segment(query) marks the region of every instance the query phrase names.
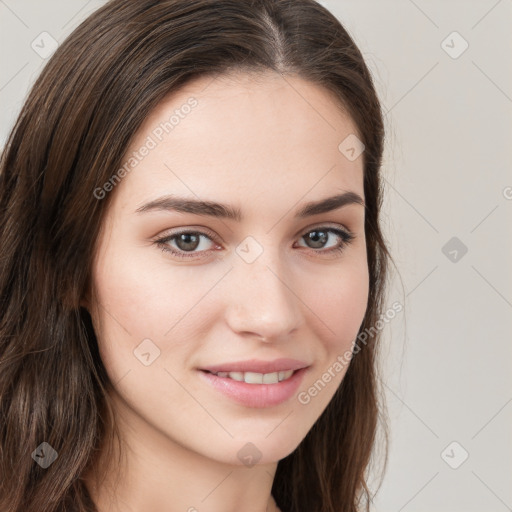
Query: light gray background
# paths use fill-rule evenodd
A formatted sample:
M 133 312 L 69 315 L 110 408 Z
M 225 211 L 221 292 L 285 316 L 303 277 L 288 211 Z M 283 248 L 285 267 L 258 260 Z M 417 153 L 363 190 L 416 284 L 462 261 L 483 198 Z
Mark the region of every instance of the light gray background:
M 337 16 L 358 43 L 373 73 L 386 113 L 387 145 L 383 170 L 385 178 L 384 228 L 399 270 L 389 294 L 389 306 L 397 299 L 406 308 L 384 327 L 383 387 L 389 403 L 391 440 L 388 470 L 372 509 L 378 512 L 500 512 L 512 509 L 512 355 L 511 340 L 512 284 L 511 274 L 512 160 L 512 0 L 446 1 L 414 0 L 332 0 L 321 2 Z M 1 56 L 0 103 L 2 117 L 0 140 L 2 147 L 30 87 L 46 61 L 30 47 L 46 31 L 59 43 L 89 14 L 105 2 L 100 0 L 39 1 L 35 0 L 0 0 Z M 442 249 L 452 237 L 457 237 L 456 246 Z M 459 465 L 466 451 L 469 456 L 457 469 L 450 467 Z M 469 48 L 457 57 L 466 40 Z M 468 248 L 462 256 L 461 244 Z

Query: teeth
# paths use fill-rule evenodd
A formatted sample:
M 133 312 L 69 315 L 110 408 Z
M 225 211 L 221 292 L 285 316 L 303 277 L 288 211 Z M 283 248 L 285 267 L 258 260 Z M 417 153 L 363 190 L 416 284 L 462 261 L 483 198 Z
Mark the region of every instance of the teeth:
M 282 371 L 264 374 L 252 372 L 219 372 L 215 374 L 220 377 L 229 378 L 234 380 L 251 384 L 274 384 L 287 379 L 294 373 L 294 370 L 290 370 L 286 371 Z

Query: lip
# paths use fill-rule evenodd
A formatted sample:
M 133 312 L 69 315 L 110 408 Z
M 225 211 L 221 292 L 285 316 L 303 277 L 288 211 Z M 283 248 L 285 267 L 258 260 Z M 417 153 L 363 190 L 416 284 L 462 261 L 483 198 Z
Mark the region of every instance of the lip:
M 281 358 L 271 361 L 267 361 L 254 359 L 220 364 L 199 369 L 204 370 L 214 373 L 223 372 L 244 372 L 267 373 L 271 373 L 290 370 L 297 370 L 308 367 L 308 363 L 294 359 L 286 358 Z
M 303 380 L 305 374 L 308 370 L 308 367 L 304 367 L 295 371 L 293 375 L 288 379 L 275 384 L 250 384 L 234 380 L 227 377 L 220 377 L 201 369 L 199 373 L 202 379 L 229 398 L 247 407 L 260 408 L 275 406 L 285 402 L 291 398 L 296 392 Z

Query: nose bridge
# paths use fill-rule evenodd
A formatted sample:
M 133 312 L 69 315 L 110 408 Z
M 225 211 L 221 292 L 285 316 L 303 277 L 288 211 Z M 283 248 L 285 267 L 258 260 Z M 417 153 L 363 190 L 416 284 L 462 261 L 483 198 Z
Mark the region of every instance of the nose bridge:
M 228 320 L 233 330 L 240 332 L 250 332 L 269 339 L 286 336 L 300 324 L 300 311 L 298 294 L 293 289 L 293 285 L 290 281 L 290 273 L 285 271 L 286 266 L 280 258 L 279 249 L 275 247 L 261 247 L 260 255 L 256 255 L 257 248 L 253 240 L 245 240 L 237 249 L 238 256 L 234 261 L 234 268 L 232 274 L 233 284 L 229 291 L 229 307 Z

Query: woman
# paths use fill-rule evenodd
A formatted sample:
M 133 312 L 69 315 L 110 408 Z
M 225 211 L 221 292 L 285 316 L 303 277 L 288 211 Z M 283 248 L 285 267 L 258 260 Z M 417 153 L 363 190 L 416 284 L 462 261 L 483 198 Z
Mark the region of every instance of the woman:
M 32 89 L 2 154 L 0 181 L 0 226 L 3 244 L 0 272 L 1 511 L 225 511 L 342 512 L 369 509 L 368 469 L 381 410 L 375 369 L 378 337 L 374 326 L 383 304 L 389 255 L 378 223 L 382 197 L 379 173 L 384 135 L 380 105 L 361 53 L 337 19 L 313 0 L 112 0 L 82 23 L 55 52 Z

